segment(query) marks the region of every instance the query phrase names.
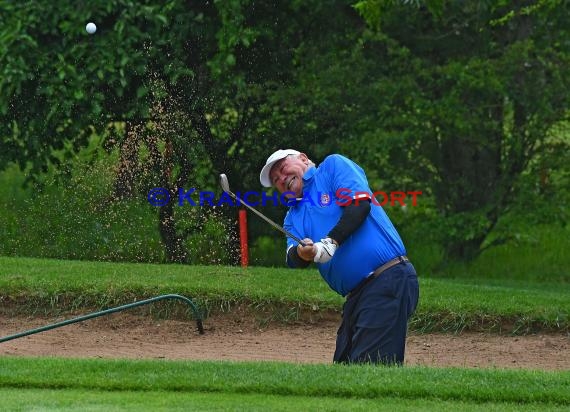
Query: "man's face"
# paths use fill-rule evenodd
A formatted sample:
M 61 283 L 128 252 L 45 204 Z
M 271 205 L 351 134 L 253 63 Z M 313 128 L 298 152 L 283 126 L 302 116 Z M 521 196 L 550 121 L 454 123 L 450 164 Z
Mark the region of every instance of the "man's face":
M 293 192 L 295 195 L 285 195 L 289 198 L 294 197 L 302 197 L 303 189 L 303 182 L 302 178 L 309 165 L 309 160 L 305 154 L 298 155 L 290 155 L 276 163 L 272 168 L 269 175 L 273 186 L 281 193 L 288 192 Z

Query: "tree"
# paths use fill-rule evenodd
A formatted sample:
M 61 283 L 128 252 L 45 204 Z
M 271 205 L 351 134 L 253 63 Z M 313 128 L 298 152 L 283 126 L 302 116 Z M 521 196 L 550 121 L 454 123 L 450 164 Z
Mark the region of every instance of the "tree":
M 121 157 L 115 188 L 115 199 L 126 198 L 145 193 L 145 188 L 161 185 L 174 192 L 179 187 L 186 187 L 204 162 L 196 161 L 205 155 L 215 170 L 226 170 L 230 150 L 245 132 L 248 112 L 243 72 L 237 69 L 233 50 L 246 47 L 254 38 L 254 31 L 243 28 L 239 15 L 243 2 L 167 2 L 113 0 L 88 2 L 59 1 L 56 8 L 52 2 L 43 1 L 1 4 L 0 60 L 2 68 L 0 80 L 0 137 L 2 141 L 0 168 L 14 160 L 33 177 L 45 170 L 49 163 L 60 164 L 60 159 L 53 151 L 68 149 L 67 156 L 85 145 L 92 133 L 107 136 L 106 146 L 114 144 L 120 146 Z M 159 227 L 170 261 L 187 262 L 187 253 L 182 245 L 190 229 L 178 227 L 174 209 L 171 205 L 158 210 Z M 86 21 L 95 21 L 99 30 L 90 36 L 84 30 Z M 143 146 L 150 155 L 141 159 Z M 224 115 L 232 111 L 237 113 L 236 117 Z
M 212 188 L 220 172 L 239 177 L 251 165 L 258 167 L 270 147 L 280 147 L 276 126 L 283 120 L 272 110 L 281 104 L 278 99 L 282 90 L 287 88 L 295 67 L 294 54 L 304 32 L 318 33 L 307 25 L 311 18 L 327 8 L 324 3 L 316 2 L 308 7 L 297 3 L 277 6 L 272 2 L 253 2 L 244 0 L 204 2 L 154 1 L 131 2 L 126 0 L 98 1 L 83 3 L 62 0 L 56 5 L 46 1 L 2 4 L 0 40 L 0 124 L 0 137 L 3 149 L 0 155 L 0 168 L 13 161 L 29 171 L 32 178 L 43 171 L 49 163 L 59 164 L 61 160 L 53 152 L 63 150 L 67 155 L 84 146 L 93 133 L 106 137 L 104 145 L 120 147 L 120 156 L 113 200 L 145 196 L 149 188 L 159 186 L 168 189 L 172 198 L 176 198 L 178 189 L 192 185 L 201 189 Z M 172 203 L 157 210 L 159 228 L 170 262 L 188 262 L 186 238 L 199 227 L 181 222 L 181 212 Z M 86 21 L 94 21 L 99 29 L 90 36 L 84 30 Z M 235 182 L 238 190 L 255 180 L 251 179 Z
M 438 215 L 428 221 L 440 235 L 450 257 L 474 258 L 489 241 L 488 236 L 519 191 L 517 178 L 550 149 L 546 135 L 568 115 L 569 77 L 567 30 L 568 6 L 564 2 L 548 1 L 508 6 L 504 1 L 464 2 L 374 0 L 354 1 L 297 1 L 280 3 L 246 0 L 183 2 L 179 0 L 130 2 L 126 0 L 81 2 L 64 0 L 53 2 L 0 2 L 0 168 L 15 160 L 33 176 L 50 164 L 62 162 L 53 150 L 70 153 L 85 145 L 92 133 L 105 137 L 105 147 L 118 147 L 121 153 L 113 199 L 146 198 L 149 187 L 165 187 L 175 199 L 178 187 L 217 190 L 217 175 L 227 173 L 235 191 L 258 188 L 257 171 L 269 152 L 286 146 L 304 149 L 317 163 L 330 152 L 343 152 L 366 166 L 373 188 L 418 189 L 433 195 Z M 174 203 L 157 210 L 159 229 L 170 261 L 188 262 L 187 237 L 198 229 Z M 99 30 L 92 36 L 83 30 L 87 21 L 95 21 Z M 275 219 L 283 211 L 272 208 L 264 211 Z M 254 225 L 255 235 L 265 230 L 264 224 Z
M 376 52 L 393 61 L 387 78 L 378 78 L 373 81 L 392 104 L 388 111 L 385 105 L 379 107 L 377 117 L 383 119 L 382 127 L 390 132 L 378 130 L 377 135 L 400 134 L 389 148 L 394 156 L 390 158 L 401 166 L 399 171 L 417 183 L 424 182 L 433 196 L 442 219 L 434 228 L 440 235 L 449 257 L 472 260 L 489 244 L 488 236 L 519 195 L 519 179 L 530 163 L 548 151 L 548 133 L 556 125 L 568 118 L 570 90 L 570 44 L 567 40 L 570 9 L 567 3 L 558 1 L 516 2 L 490 1 L 484 2 L 396 1 L 371 0 L 358 2 L 356 6 L 375 30 L 368 43 L 371 53 Z M 495 242 L 505 241 L 499 237 Z

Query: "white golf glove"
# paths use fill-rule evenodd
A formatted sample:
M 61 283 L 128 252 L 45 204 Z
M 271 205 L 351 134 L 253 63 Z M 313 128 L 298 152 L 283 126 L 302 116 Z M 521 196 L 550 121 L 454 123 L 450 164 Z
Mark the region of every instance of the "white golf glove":
M 337 246 L 330 237 L 329 238 L 321 239 L 321 241 L 314 244 L 317 250 L 313 260 L 317 263 L 325 263 L 331 260 L 337 248 Z

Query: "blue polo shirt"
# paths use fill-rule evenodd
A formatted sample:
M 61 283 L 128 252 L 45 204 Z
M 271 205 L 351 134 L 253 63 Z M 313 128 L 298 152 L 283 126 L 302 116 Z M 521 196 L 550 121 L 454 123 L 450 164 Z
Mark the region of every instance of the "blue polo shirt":
M 301 239 L 309 238 L 316 242 L 325 237 L 338 222 L 342 214 L 341 204 L 346 204 L 352 199 L 365 198 L 373 193 L 369 186 L 364 170 L 351 160 L 338 154 L 328 156 L 318 167 L 310 167 L 303 176 L 303 196 L 290 206 L 284 220 L 284 228 Z M 407 254 L 402 240 L 382 207 L 371 202 L 371 212 L 360 227 L 339 247 L 330 261 L 323 264 L 317 263 L 320 274 L 331 288 L 342 296 L 347 294 L 366 277 L 383 264 L 396 257 Z M 298 243 L 287 237 L 287 248 L 296 247 Z

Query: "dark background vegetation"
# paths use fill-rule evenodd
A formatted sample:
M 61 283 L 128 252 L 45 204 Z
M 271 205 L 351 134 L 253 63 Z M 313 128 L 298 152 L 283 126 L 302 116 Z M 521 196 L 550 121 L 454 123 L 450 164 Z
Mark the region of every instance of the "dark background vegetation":
M 333 1 L 196 1 L 0 1 L 0 254 L 7 255 L 120 261 L 237 264 L 236 207 L 180 207 L 174 202 L 159 209 L 148 204 L 147 193 L 153 187 L 168 188 L 175 199 L 179 188 L 220 192 L 217 176 L 226 172 L 234 191 L 261 190 L 257 174 L 269 154 L 279 148 L 297 148 L 318 163 L 330 153 L 342 153 L 365 167 L 372 190 L 422 192 L 416 207 L 385 207 L 402 234 L 420 273 L 517 277 L 532 272 L 538 277 L 568 281 L 568 207 L 569 195 L 570 3 L 563 1 Z M 253 265 L 283 266 L 284 241 L 281 235 L 250 214 L 249 229 Z M 285 208 L 265 207 L 262 212 L 281 222 Z M 93 36 L 85 33 L 85 24 L 93 20 L 99 29 Z

